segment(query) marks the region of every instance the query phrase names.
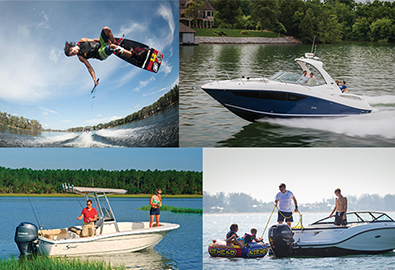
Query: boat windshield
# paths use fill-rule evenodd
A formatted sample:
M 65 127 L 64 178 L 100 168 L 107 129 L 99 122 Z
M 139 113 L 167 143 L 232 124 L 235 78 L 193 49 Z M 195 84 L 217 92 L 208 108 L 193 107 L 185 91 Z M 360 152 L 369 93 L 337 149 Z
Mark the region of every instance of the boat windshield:
M 387 215 L 388 214 L 377 212 L 349 212 L 351 213 L 347 213 L 347 222 L 348 224 L 353 223 L 357 223 L 376 222 L 395 222 L 392 218 Z M 332 216 L 332 218 L 327 217 L 316 222 L 312 223 L 312 225 L 329 224 L 334 224 L 334 216 Z
M 269 78 L 271 80 L 283 82 L 288 83 L 293 83 L 311 86 L 321 85 L 325 84 L 325 82 L 315 79 L 317 78 L 311 79 L 307 79 L 303 78 L 301 74 L 299 74 L 288 72 L 279 71 L 273 75 Z

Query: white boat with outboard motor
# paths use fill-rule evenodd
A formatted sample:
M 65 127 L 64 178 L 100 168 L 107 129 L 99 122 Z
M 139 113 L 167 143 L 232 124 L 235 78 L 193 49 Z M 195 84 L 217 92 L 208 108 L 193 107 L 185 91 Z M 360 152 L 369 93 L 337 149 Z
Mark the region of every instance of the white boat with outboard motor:
M 365 114 L 372 112 L 372 107 L 360 96 L 354 94 L 342 93 L 335 81 L 324 69 L 321 61 L 311 53 L 306 53 L 304 57 L 294 59 L 303 71 L 307 71 L 308 77 L 311 72 L 315 72 L 314 78 L 304 78 L 299 74 L 280 71 L 268 78 L 256 78 L 242 77 L 237 79 L 221 80 L 211 80 L 207 83 L 199 87 L 214 98 L 226 108 L 240 117 L 249 121 L 255 121 L 261 118 L 268 117 L 336 117 Z
M 46 230 L 39 229 L 34 224 L 27 222 L 22 222 L 16 229 L 15 240 L 22 255 L 28 255 L 34 253 L 41 253 L 49 255 L 59 256 L 122 253 L 137 251 L 152 248 L 157 244 L 168 234 L 181 226 L 177 224 L 167 223 L 161 222 L 159 227 L 149 227 L 149 222 L 118 222 L 115 217 L 107 196 L 109 194 L 125 194 L 128 190 L 120 189 L 78 187 L 62 184 L 64 191 L 85 196 L 85 202 L 89 198 L 95 203 L 98 219 L 95 223 L 96 235 L 88 237 L 81 237 L 82 226 L 76 226 L 67 228 Z
M 272 226 L 269 231 L 269 240 L 271 249 L 276 257 L 319 257 L 340 256 L 360 254 L 379 254 L 389 252 L 395 250 L 395 221 L 385 213 L 381 212 L 375 212 L 366 211 L 362 212 L 351 212 L 347 213 L 347 226 L 338 226 L 334 225 L 334 218 L 327 217 L 315 222 L 308 226 L 296 229 L 291 229 L 288 225 L 282 224 Z

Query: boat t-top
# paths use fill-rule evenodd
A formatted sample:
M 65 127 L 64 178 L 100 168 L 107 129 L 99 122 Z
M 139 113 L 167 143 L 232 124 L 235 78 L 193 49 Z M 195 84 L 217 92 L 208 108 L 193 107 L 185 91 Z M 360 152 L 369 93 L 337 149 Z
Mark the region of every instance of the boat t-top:
M 27 222 L 23 222 L 16 228 L 15 239 L 21 254 L 29 254 L 37 252 L 45 254 L 58 256 L 100 254 L 123 253 L 137 251 L 152 248 L 157 244 L 171 231 L 177 229 L 181 225 L 161 222 L 159 227 L 149 227 L 149 222 L 118 222 L 115 217 L 107 196 L 109 194 L 125 194 L 128 190 L 120 189 L 86 187 L 76 187 L 65 184 L 62 185 L 64 191 L 85 196 L 85 202 L 90 198 L 94 201 L 97 212 L 98 219 L 95 223 L 96 235 L 88 237 L 81 237 L 82 226 L 75 226 L 66 228 L 46 230 L 39 230 L 34 224 Z
M 258 119 L 266 117 L 336 117 L 372 113 L 372 107 L 360 96 L 348 93 L 342 93 L 339 87 L 331 76 L 324 70 L 322 62 L 311 53 L 306 53 L 304 57 L 294 59 L 303 71 L 299 74 L 288 72 L 280 71 L 268 78 L 255 78 L 243 77 L 236 79 L 223 80 L 221 81 L 213 80 L 199 87 L 206 92 L 229 110 L 244 119 L 250 121 L 255 121 Z M 306 71 L 308 77 L 311 72 L 315 72 L 313 78 L 302 78 L 302 72 Z

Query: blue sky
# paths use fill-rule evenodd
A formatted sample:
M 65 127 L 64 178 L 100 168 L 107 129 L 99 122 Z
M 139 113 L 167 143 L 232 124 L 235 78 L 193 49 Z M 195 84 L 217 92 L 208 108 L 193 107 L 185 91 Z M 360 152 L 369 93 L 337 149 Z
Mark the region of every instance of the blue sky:
M 97 169 L 112 170 L 124 170 L 129 169 L 144 170 L 167 170 L 202 171 L 202 148 L 128 148 L 124 149 L 82 148 L 75 149 L 63 148 L 42 148 L 44 149 L 18 148 L 14 149 L 8 148 L 4 148 L 0 150 L 0 166 L 13 169 L 20 168 L 45 169 L 70 169 L 74 170 L 85 169 L 99 170 Z
M 61 129 L 72 127 L 93 125 L 124 117 L 154 102 L 177 84 L 179 71 L 178 34 L 178 0 L 162 1 L 153 1 L 17 1 L 0 1 L 0 16 L 1 20 L 0 33 L 0 48 L 2 52 L 0 68 L 0 111 L 10 114 L 38 120 L 44 128 Z M 138 68 L 113 55 L 104 61 L 93 59 L 89 60 L 100 80 L 95 99 L 91 98 L 90 92 L 93 86 L 93 81 L 85 66 L 75 57 L 66 57 L 63 51 L 65 41 L 78 41 L 82 38 L 98 38 L 104 25 L 110 27 L 117 37 L 125 33 L 125 37 L 148 45 L 162 52 L 164 57 L 160 70 L 157 74 Z

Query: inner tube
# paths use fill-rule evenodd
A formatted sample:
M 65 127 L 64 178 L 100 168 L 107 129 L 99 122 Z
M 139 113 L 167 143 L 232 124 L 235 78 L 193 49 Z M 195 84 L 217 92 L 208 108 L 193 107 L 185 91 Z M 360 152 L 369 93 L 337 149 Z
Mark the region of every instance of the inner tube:
M 213 242 L 209 245 L 208 250 L 209 254 L 213 257 L 234 257 L 249 258 L 253 258 L 264 257 L 267 253 L 269 248 L 267 244 L 263 243 L 259 243 L 253 242 L 247 243 L 242 250 L 239 245 L 228 244 L 224 241 L 218 240 Z

